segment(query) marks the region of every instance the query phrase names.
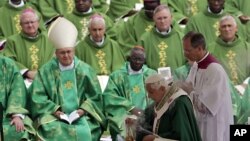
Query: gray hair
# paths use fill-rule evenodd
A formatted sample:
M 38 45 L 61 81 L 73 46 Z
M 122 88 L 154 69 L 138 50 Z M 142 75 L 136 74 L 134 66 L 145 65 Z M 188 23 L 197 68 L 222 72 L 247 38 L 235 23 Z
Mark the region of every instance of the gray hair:
M 37 13 L 34 9 L 30 8 L 27 8 L 25 9 L 21 12 L 19 20 L 21 24 L 24 14 L 25 15 L 28 13 L 32 13 L 35 17 L 36 20 L 39 21 L 39 17 Z
M 165 88 L 169 87 L 169 85 L 172 81 L 173 83 L 173 79 L 165 79 L 163 75 L 159 74 L 152 74 L 154 75 L 150 75 L 146 80 L 145 83 L 150 85 L 151 88 L 157 90 L 161 87 L 163 86 Z
M 106 27 L 104 18 L 100 15 L 99 14 L 95 14 L 91 16 L 88 24 L 88 28 L 90 28 L 92 24 L 98 24 L 96 23 L 104 25 L 104 27 Z
M 224 21 L 228 20 L 232 20 L 234 26 L 237 26 L 237 23 L 234 17 L 230 15 L 226 15 L 224 16 L 220 19 L 219 24 L 220 24 Z
M 153 14 L 154 15 L 159 12 L 163 10 L 167 10 L 171 15 L 171 12 L 168 6 L 163 4 L 162 4 L 158 6 L 157 6 L 154 11 Z

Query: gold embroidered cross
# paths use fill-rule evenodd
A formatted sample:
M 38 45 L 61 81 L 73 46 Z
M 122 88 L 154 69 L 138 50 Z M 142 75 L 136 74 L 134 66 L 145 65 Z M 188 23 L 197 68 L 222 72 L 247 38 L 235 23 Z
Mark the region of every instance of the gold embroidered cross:
M 135 85 L 133 89 L 133 91 L 136 95 L 137 94 L 140 92 L 140 87 L 137 85 Z
M 216 22 L 215 23 L 213 26 L 214 27 L 216 36 L 219 36 L 220 32 L 219 31 L 219 22 L 218 21 Z
M 103 59 L 105 56 L 106 55 L 103 51 L 99 50 L 96 54 L 95 56 L 99 58 L 99 59 Z
M 67 89 L 71 89 L 73 87 L 73 83 L 71 81 L 67 81 L 64 85 L 65 88 Z
M 33 45 L 29 48 L 31 60 L 32 64 L 32 67 L 31 65 L 32 70 L 37 70 L 38 69 L 38 65 L 39 59 L 37 55 L 37 52 L 39 52 L 39 49 L 35 46 L 37 45 Z
M 237 55 L 231 50 L 230 49 L 226 55 L 226 58 L 227 56 L 230 60 L 235 59 L 233 58 Z
M 145 29 L 146 32 L 150 32 L 152 30 L 153 26 L 152 25 L 148 25 Z
M 163 42 L 160 42 L 159 46 L 158 44 L 158 48 L 160 48 L 160 50 L 164 50 L 169 47 L 168 46 L 165 42 L 161 41 Z
M 20 15 L 18 13 L 17 15 L 13 17 L 13 21 L 14 21 L 17 33 L 20 33 L 21 31 L 20 19 Z
M 71 14 L 74 8 L 74 1 L 72 0 L 67 0 L 67 11 L 68 15 L 70 12 Z

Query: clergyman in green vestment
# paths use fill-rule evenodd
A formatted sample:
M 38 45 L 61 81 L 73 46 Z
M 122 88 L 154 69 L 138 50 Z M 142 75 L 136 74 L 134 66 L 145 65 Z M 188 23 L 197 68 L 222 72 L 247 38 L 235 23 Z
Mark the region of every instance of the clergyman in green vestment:
M 39 30 L 39 18 L 35 11 L 33 9 L 29 8 L 24 10 L 23 10 L 20 17 L 21 33 L 13 35 L 7 38 L 6 44 L 4 49 L 3 52 L 4 55 L 14 60 L 19 68 L 20 72 L 25 78 L 33 80 L 35 76 L 38 69 L 44 64 L 51 59 L 54 53 L 54 49 L 52 44 L 50 43 L 48 39 L 47 32 Z
M 185 64 L 185 59 L 183 53 L 182 40 L 183 34 L 178 31 L 174 25 L 173 27 L 172 21 L 171 12 L 168 6 L 164 5 L 159 5 L 161 6 L 156 7 L 154 12 L 154 16 L 153 18 L 155 23 L 155 27 L 149 32 L 144 33 L 141 37 L 139 43 L 141 45 L 145 48 L 146 58 L 146 64 L 151 68 L 157 70 L 158 68 L 165 67 L 171 67 L 171 70 L 174 70 L 179 67 Z
M 0 67 L 1 65 L 0 74 L 0 101 L 3 107 L 3 120 L 3 125 L 4 140 L 7 141 L 20 141 L 21 139 L 28 140 L 34 140 L 34 138 L 36 134 L 34 127 L 33 129 L 32 121 L 29 117 L 29 112 L 27 108 L 27 104 L 28 94 L 21 75 L 14 61 L 8 58 L 1 55 L 0 58 Z
M 81 60 L 88 64 L 92 67 L 94 68 L 98 75 L 108 75 L 114 71 L 118 69 L 124 64 L 125 60 L 122 50 L 116 41 L 112 39 L 106 34 L 105 35 L 106 29 L 106 22 L 104 18 L 100 15 L 99 14 L 96 14 L 92 15 L 88 24 L 88 29 L 90 34 L 86 36 L 84 40 L 79 42 L 76 48 L 76 56 Z
M 105 125 L 105 119 L 101 108 L 102 104 L 101 95 L 101 90 L 95 71 L 87 64 L 74 57 L 74 49 L 77 37 L 77 29 L 71 22 L 64 18 L 59 17 L 50 27 L 48 33 L 49 38 L 53 43 L 56 48 L 55 57 L 41 68 L 39 70 L 30 88 L 32 108 L 32 115 L 34 119 L 38 134 L 38 138 L 42 140 L 58 141 L 61 140 L 82 141 L 99 141 Z M 69 120 L 65 120 L 65 116 L 69 118 Z
M 109 80 L 106 88 L 103 94 L 105 109 L 109 123 L 109 127 L 111 135 L 113 140 L 115 140 L 117 134 L 120 134 L 125 131 L 123 124 L 124 122 L 124 117 L 129 114 L 133 114 L 138 115 L 138 110 L 143 110 L 152 102 L 148 99 L 144 84 L 146 78 L 151 75 L 156 73 L 156 71 L 147 67 L 144 63 L 145 63 L 145 56 L 144 49 L 141 47 L 137 46 L 131 49 L 131 53 L 129 57 L 129 62 L 127 62 L 118 70 L 110 74 Z

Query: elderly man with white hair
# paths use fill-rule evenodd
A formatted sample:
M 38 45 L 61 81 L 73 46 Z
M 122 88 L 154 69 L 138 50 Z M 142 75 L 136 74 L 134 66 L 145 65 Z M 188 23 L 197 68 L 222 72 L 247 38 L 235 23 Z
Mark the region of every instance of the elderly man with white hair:
M 236 85 L 243 83 L 244 80 L 249 76 L 250 76 L 250 44 L 237 34 L 238 30 L 238 28 L 236 20 L 230 15 L 226 15 L 220 19 L 219 26 L 220 35 L 217 38 L 213 43 L 208 46 L 209 51 L 215 56 L 222 65 L 227 73 L 231 81 Z
M 31 94 L 32 115 L 36 123 L 39 139 L 44 140 L 56 141 L 60 140 L 83 141 L 99 141 L 104 125 L 104 116 L 100 108 L 102 105 L 102 101 L 100 97 L 101 89 L 95 72 L 91 67 L 74 56 L 74 49 L 77 37 L 77 30 L 72 23 L 64 18 L 59 17 L 48 29 L 49 38 L 53 43 L 56 49 L 55 53 L 56 57 L 43 66 L 38 72 L 34 80 L 30 90 Z
M 106 22 L 102 15 L 96 14 L 95 14 L 91 16 L 89 21 L 88 28 L 90 34 L 84 38 L 84 40 L 80 42 L 79 43 L 76 48 L 76 56 L 81 60 L 85 62 L 95 69 L 96 70 L 98 75 L 108 75 L 114 71 L 121 68 L 120 67 L 125 63 L 125 58 L 121 48 L 120 47 L 116 41 L 111 39 L 106 33 Z
M 179 88 L 177 84 L 170 79 L 167 79 L 163 76 L 159 74 L 155 74 L 150 76 L 146 79 L 146 89 L 148 93 L 149 98 L 153 99 L 154 103 L 152 106 L 145 110 L 144 115 L 145 113 L 145 122 L 141 126 L 151 132 L 153 133 L 151 134 L 141 132 L 142 130 L 138 131 L 137 140 L 149 141 L 166 139 L 186 141 L 201 141 L 200 133 L 197 125 L 192 103 L 186 92 Z

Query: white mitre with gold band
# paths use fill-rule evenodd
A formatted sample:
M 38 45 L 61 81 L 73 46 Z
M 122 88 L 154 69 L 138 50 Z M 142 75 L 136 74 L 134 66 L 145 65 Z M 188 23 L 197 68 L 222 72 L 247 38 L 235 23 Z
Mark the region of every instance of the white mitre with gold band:
M 61 17 L 58 17 L 49 27 L 48 31 L 48 35 L 49 39 L 53 44 L 56 49 L 72 47 L 72 48 L 76 46 L 76 44 L 78 33 L 77 29 L 74 24 L 65 18 Z

